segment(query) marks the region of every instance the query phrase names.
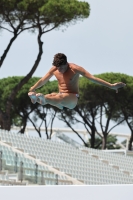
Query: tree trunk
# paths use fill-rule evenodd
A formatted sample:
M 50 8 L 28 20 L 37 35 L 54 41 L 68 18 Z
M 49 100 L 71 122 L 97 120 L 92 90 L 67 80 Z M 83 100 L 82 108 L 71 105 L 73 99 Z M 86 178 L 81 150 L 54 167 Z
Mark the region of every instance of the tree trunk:
M 8 126 L 7 122 L 8 118 L 7 114 L 0 110 L 0 123 L 1 129 L 10 130 L 10 128 Z
M 5 59 L 8 52 L 9 51 L 12 44 L 17 37 L 19 35 L 14 33 L 14 35 L 11 39 L 7 47 L 4 51 L 3 55 L 1 56 L 0 63 L 0 67 L 1 67 Z
M 43 47 L 43 42 L 41 40 L 42 32 L 43 31 L 39 30 L 38 39 L 39 52 L 36 60 L 30 72 L 15 86 L 11 92 L 7 100 L 6 104 L 6 108 L 5 113 L 2 114 L 2 118 L 3 128 L 4 129 L 9 131 L 11 127 L 11 119 L 10 117 L 11 113 L 11 109 L 13 105 L 13 102 L 18 92 L 22 87 L 23 85 L 27 83 L 32 76 L 35 71 L 36 70 L 41 59 L 41 57 L 43 52 L 42 45 Z
M 102 149 L 106 149 L 107 137 L 107 135 L 105 133 L 102 140 Z
M 27 118 L 26 116 L 23 120 L 23 126 L 20 130 L 19 132 L 22 134 L 24 134 L 26 128 L 27 122 Z
M 132 131 L 131 135 L 128 146 L 128 150 L 132 150 L 132 146 L 133 138 L 133 133 Z
M 91 148 L 95 148 L 95 128 L 92 128 L 91 131 Z
M 52 117 L 50 129 L 50 133 L 49 138 L 50 140 L 53 132 L 53 130 L 52 129 L 54 120 L 56 116 L 56 112 L 58 111 L 54 111 L 54 113 Z
M 31 122 L 35 129 L 38 133 L 40 138 L 42 137 L 41 134 L 40 129 L 38 130 L 35 124 L 30 118 L 29 116 L 28 118 L 30 122 Z

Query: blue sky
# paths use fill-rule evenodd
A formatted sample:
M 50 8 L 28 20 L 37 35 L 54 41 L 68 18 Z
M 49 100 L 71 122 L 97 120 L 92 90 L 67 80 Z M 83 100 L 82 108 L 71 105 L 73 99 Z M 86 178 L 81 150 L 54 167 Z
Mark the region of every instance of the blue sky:
M 133 75 L 133 14 L 132 10 L 133 6 L 133 0 L 102 0 L 98 1 L 94 0 L 85 0 L 90 3 L 91 10 L 89 18 L 84 20 L 83 22 L 78 22 L 74 25 L 70 25 L 63 33 L 60 28 L 60 30 L 54 30 L 46 34 L 42 37 L 43 43 L 43 54 L 42 59 L 34 75 L 35 76 L 42 77 L 46 73 L 52 65 L 53 56 L 57 53 L 61 52 L 67 54 L 68 61 L 79 65 L 83 67 L 87 70 L 92 74 L 98 74 L 106 72 L 117 72 L 124 73 L 129 75 Z M 32 34 L 28 32 L 23 32 L 17 39 L 13 44 L 9 53 L 0 70 L 0 78 L 11 76 L 25 76 L 30 70 L 36 58 L 38 52 L 36 34 Z M 12 35 L 6 31 L 0 31 L 0 56 L 6 47 Z M 120 132 L 122 131 L 127 132 L 128 129 L 123 125 L 121 129 L 120 126 L 117 131 Z
M 105 72 L 119 72 L 131 75 L 133 71 L 133 24 L 132 22 L 133 18 L 133 14 L 132 10 L 133 6 L 133 0 L 126 0 L 102 0 L 98 1 L 94 0 L 87 0 L 90 4 L 91 10 L 90 17 L 82 22 L 77 22 L 76 25 L 71 25 L 63 32 L 60 30 L 54 30 L 50 32 L 45 34 L 42 38 L 43 42 L 44 42 L 43 47 L 44 52 L 40 63 L 34 75 L 41 77 L 48 71 L 51 66 L 52 61 L 55 54 L 59 52 L 62 52 L 66 54 L 69 62 L 72 62 L 81 66 L 93 74 L 97 74 Z M 14 43 L 3 65 L 0 69 L 0 78 L 17 75 L 26 75 L 31 68 L 35 60 L 38 51 L 37 46 L 36 34 L 32 34 L 28 32 L 23 32 L 17 39 Z M 0 54 L 1 56 L 12 35 L 6 31 L 2 31 L 0 34 Z

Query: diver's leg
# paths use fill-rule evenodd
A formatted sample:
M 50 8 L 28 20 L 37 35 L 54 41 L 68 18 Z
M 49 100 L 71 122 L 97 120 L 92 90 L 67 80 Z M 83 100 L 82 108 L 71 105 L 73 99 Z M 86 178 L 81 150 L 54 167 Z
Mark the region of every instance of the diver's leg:
M 63 107 L 66 107 L 70 109 L 73 109 L 77 104 L 78 98 L 77 100 L 76 94 L 68 93 L 59 93 L 55 95 L 54 96 L 50 94 L 46 95 L 45 96 L 46 102 L 57 107 L 61 109 L 63 109 Z
M 41 94 L 43 93 L 38 93 L 37 95 L 36 93 L 37 101 L 38 103 L 42 105 L 49 104 L 50 104 L 57 107 L 57 108 L 62 109 L 63 109 L 63 105 L 62 107 L 60 100 L 59 102 L 59 98 L 54 97 L 58 94 L 57 93 L 53 93 L 45 95 Z

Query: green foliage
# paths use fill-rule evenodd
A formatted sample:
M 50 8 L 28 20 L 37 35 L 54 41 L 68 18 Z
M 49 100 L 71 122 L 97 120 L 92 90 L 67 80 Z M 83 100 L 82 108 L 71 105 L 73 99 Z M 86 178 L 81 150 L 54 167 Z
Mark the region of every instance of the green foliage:
M 20 24 L 20 27 L 25 27 L 25 25 L 29 23 L 30 27 L 32 25 L 33 28 L 38 28 L 37 23 L 38 25 L 38 21 L 41 25 L 48 25 L 52 24 L 57 26 L 57 27 L 63 24 L 64 25 L 69 22 L 78 20 L 83 19 L 88 17 L 90 13 L 90 7 L 88 3 L 86 2 L 82 2 L 75 0 L 45 0 L 1 0 L 0 3 L 0 18 L 1 24 L 6 23 L 10 26 L 17 24 Z
M 29 113 L 27 112 L 31 109 L 35 109 L 40 105 L 38 104 L 32 104 L 29 97 L 28 96 L 28 92 L 31 86 L 32 86 L 41 78 L 35 77 L 33 78 L 31 78 L 22 88 L 18 93 L 16 97 L 13 102 L 12 113 L 12 123 L 16 125 L 22 125 L 22 118 L 17 114 L 22 112 Z M 0 102 L 0 106 L 2 111 L 5 111 L 5 107 L 7 99 L 11 91 L 20 81 L 23 77 L 10 77 L 6 78 L 0 79 L 0 97 L 1 101 Z M 49 80 L 45 86 L 37 90 L 39 91 L 36 92 L 42 92 L 40 93 L 46 94 L 54 92 L 58 92 L 57 81 L 52 81 L 51 83 Z M 16 113 L 16 109 L 17 111 L 19 113 Z
M 40 14 L 44 15 L 46 20 L 52 19 L 50 20 L 55 22 L 60 21 L 62 23 L 71 21 L 72 19 L 87 18 L 89 15 L 90 11 L 89 4 L 86 2 L 81 2 L 74 0 L 57 0 L 59 1 L 54 0 L 50 0 L 39 9 L 40 13 Z
M 83 105 L 87 103 L 88 102 L 91 104 L 96 103 L 99 105 L 103 105 L 103 102 L 108 104 L 108 109 L 110 106 L 110 110 L 112 107 L 116 109 L 114 110 L 119 110 L 120 108 L 120 103 L 124 103 L 124 101 L 126 105 L 126 99 L 130 100 L 133 93 L 133 77 L 124 74 L 116 73 L 103 73 L 105 74 L 95 75 L 95 76 L 100 78 L 111 83 L 122 82 L 126 83 L 127 84 L 125 88 L 120 88 L 118 93 L 119 94 L 115 93 L 115 91 L 108 88 L 94 83 L 90 81 L 85 78 L 84 77 L 80 78 L 80 97 L 79 105 L 83 103 Z M 95 107 L 95 104 L 94 105 Z
M 0 99 L 1 99 L 0 103 L 1 107 L 5 108 L 5 102 L 6 102 L 9 95 L 11 91 L 20 81 L 23 77 L 19 77 L 15 76 L 16 77 L 11 77 L 0 79 Z M 33 78 L 31 78 L 22 88 L 18 93 L 15 100 L 15 103 L 20 104 L 20 102 L 24 101 L 25 102 L 29 102 L 28 92 L 31 86 L 32 86 L 41 78 L 35 77 Z M 58 92 L 58 90 L 57 81 L 48 81 L 46 85 L 38 89 L 37 92 L 42 92 L 40 93 L 46 94 L 54 92 Z
M 121 149 L 121 146 L 117 144 L 118 140 L 117 140 L 116 136 L 109 135 L 107 138 L 106 149 Z M 95 139 L 95 148 L 98 149 L 102 149 L 102 137 L 101 139 L 98 135 Z M 89 149 L 91 147 L 90 143 L 91 145 L 91 139 L 89 139 L 88 145 Z
M 95 130 L 94 135 L 96 131 L 96 126 L 95 121 L 97 120 L 100 124 L 101 130 L 100 130 L 105 138 L 109 131 L 119 123 L 124 123 L 124 120 L 123 122 L 121 121 L 126 119 L 124 114 L 122 112 L 124 107 L 124 113 L 126 110 L 126 114 L 131 117 L 130 118 L 130 125 L 132 126 L 133 113 L 132 110 L 133 105 L 132 101 L 133 97 L 133 77 L 124 74 L 116 73 L 103 73 L 105 74 L 95 75 L 95 76 L 100 78 L 110 83 L 123 82 L 127 84 L 127 86 L 118 90 L 120 91 L 117 94 L 115 91 L 103 86 L 94 83 L 90 81 L 85 78 L 84 77 L 80 78 L 80 99 L 78 103 L 78 108 L 80 109 L 84 116 L 83 120 L 88 128 L 88 129 Z M 114 126 L 113 124 L 111 128 L 110 129 L 109 124 L 112 119 L 114 122 Z M 93 141 L 95 136 L 91 135 L 92 139 L 91 141 Z M 103 121 L 103 114 L 106 118 L 107 119 Z M 103 142 L 103 149 L 104 147 L 104 140 Z M 93 146 L 95 142 L 96 141 L 94 141 Z
M 125 117 L 122 113 L 122 107 L 124 104 L 124 112 L 125 110 L 127 115 L 131 120 L 131 125 L 132 123 L 133 114 L 132 109 L 133 105 L 132 101 L 133 93 L 133 77 L 124 74 L 114 73 L 104 73 L 96 76 L 102 79 L 112 83 L 119 82 L 123 82 L 128 85 L 124 88 L 120 89 L 118 94 L 115 93 L 115 91 L 100 85 L 94 83 L 90 81 L 85 78 L 80 78 L 79 86 L 80 90 L 80 98 L 78 104 L 77 109 L 71 110 L 64 110 L 63 117 L 65 114 L 65 119 L 72 125 L 78 122 L 77 113 L 78 109 L 82 120 L 82 124 L 85 124 L 89 131 L 93 131 L 96 132 L 96 119 L 99 114 L 99 108 L 105 105 L 106 107 L 106 118 L 108 118 L 111 112 L 111 120 L 114 120 L 115 125 L 117 121 L 118 121 Z M 22 111 L 26 113 L 31 109 L 37 109 L 40 104 L 32 104 L 28 95 L 29 88 L 35 84 L 40 78 L 36 77 L 33 77 L 26 83 L 18 93 L 13 103 L 12 114 L 13 123 L 18 125 L 23 123 L 20 117 L 15 111 L 16 108 L 20 114 Z M 0 79 L 0 100 L 1 98 L 0 104 L 1 110 L 5 111 L 5 103 L 11 91 L 18 83 L 23 77 L 7 77 L 9 78 Z M 42 92 L 40 93 L 46 94 L 54 92 L 58 92 L 58 81 L 49 81 L 46 85 L 38 89 L 37 88 L 37 92 Z M 99 143 L 99 139 L 93 142 L 95 146 Z M 107 148 L 114 148 L 112 147 L 107 144 Z M 112 144 L 113 146 L 116 142 L 116 139 Z M 102 125 L 104 126 L 107 124 L 103 123 Z M 48 107 L 51 108 L 51 106 Z

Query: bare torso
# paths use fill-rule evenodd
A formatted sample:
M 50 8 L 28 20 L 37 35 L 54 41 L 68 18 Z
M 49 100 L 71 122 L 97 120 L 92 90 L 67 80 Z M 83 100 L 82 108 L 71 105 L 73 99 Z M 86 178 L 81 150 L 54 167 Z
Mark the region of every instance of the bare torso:
M 57 79 L 58 81 L 59 92 L 62 93 L 73 93 L 78 94 L 79 92 L 78 86 L 79 78 L 79 73 L 76 72 L 74 64 L 70 63 L 69 64 L 68 62 L 69 66 L 66 72 L 64 73 L 63 74 L 59 72 L 56 68 L 56 66 L 54 71 L 53 73 Z

